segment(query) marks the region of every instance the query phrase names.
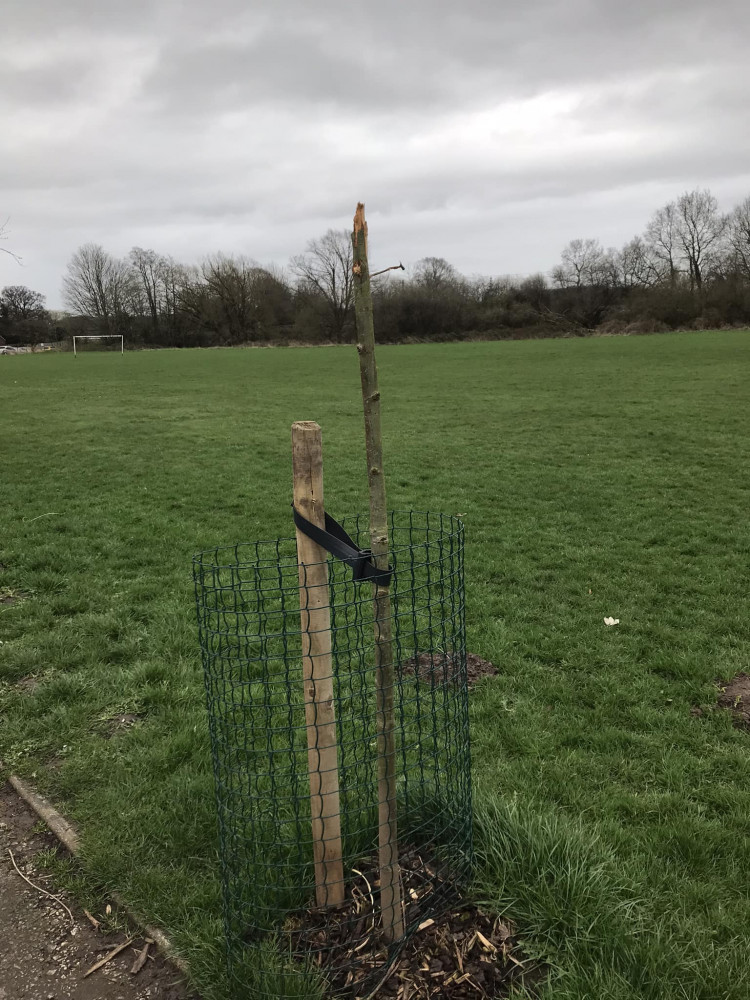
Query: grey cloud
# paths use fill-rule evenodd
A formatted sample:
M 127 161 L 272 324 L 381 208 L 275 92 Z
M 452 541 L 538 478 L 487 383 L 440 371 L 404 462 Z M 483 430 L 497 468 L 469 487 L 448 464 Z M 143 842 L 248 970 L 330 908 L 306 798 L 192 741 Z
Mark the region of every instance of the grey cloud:
M 283 20 L 248 29 L 246 42 L 241 31 L 236 36 L 186 47 L 180 38 L 163 49 L 159 67 L 145 85 L 148 93 L 171 109 L 182 107 L 197 112 L 261 101 L 330 104 L 347 109 L 444 108 L 539 93 L 551 87 L 577 84 L 685 65 L 699 66 L 711 61 L 744 61 L 744 43 L 737 31 L 738 23 L 750 23 L 741 0 L 727 0 L 721 18 L 699 3 L 593 3 L 583 0 L 504 6 L 472 0 L 457 7 L 451 0 L 437 0 L 428 4 L 389 4 L 366 8 L 336 2 L 326 5 L 333 15 L 311 19 L 307 2 L 285 2 Z
M 99 0 L 16 0 L 5 0 L 3 7 L 3 27 L 6 44 L 10 44 L 44 35 L 48 37 L 71 28 L 82 34 L 94 33 L 128 35 L 143 34 L 147 27 L 159 19 L 160 14 L 174 9 L 174 4 L 160 0 L 127 0 L 123 2 L 103 2 Z
M 68 58 L 44 69 L 34 68 L 16 68 L 4 63 L 0 68 L 0 104 L 17 109 L 31 109 L 42 106 L 53 107 L 86 100 L 87 93 L 93 82 L 92 75 L 88 68 L 82 68 L 78 61 Z
M 114 4 L 81 0 L 12 0 L 4 10 L 4 43 L 11 57 L 0 71 L 0 105 L 5 123 L 0 139 L 0 218 L 10 214 L 14 240 L 27 265 L 21 278 L 1 259 L 0 285 L 16 280 L 40 287 L 55 305 L 60 272 L 76 245 L 94 239 L 120 254 L 133 244 L 150 245 L 190 261 L 219 248 L 281 263 L 330 226 L 348 226 L 356 199 L 367 199 L 374 244 L 387 256 L 441 254 L 468 271 L 529 271 L 550 266 L 567 238 L 591 234 L 608 243 L 637 233 L 658 204 L 699 182 L 730 200 L 749 192 L 750 137 L 744 104 L 750 77 L 744 50 L 750 19 L 744 0 L 727 0 L 712 9 L 694 0 L 636 0 L 629 4 L 583 0 L 499 3 L 488 0 L 389 0 L 367 5 L 341 0 L 250 5 L 245 1 L 143 0 Z
M 343 107 L 352 111 L 362 107 L 390 108 L 403 103 L 409 106 L 441 103 L 450 97 L 450 86 L 420 77 L 418 65 L 407 65 L 390 74 L 381 67 L 361 68 L 357 63 L 356 54 L 336 45 L 335 39 L 313 38 L 298 29 L 283 30 L 277 27 L 266 31 L 249 45 L 211 43 L 189 50 L 174 45 L 163 51 L 159 65 L 144 86 L 146 96 L 154 98 L 165 110 L 188 109 L 190 113 L 211 112 L 261 103 L 286 105 L 292 102 Z

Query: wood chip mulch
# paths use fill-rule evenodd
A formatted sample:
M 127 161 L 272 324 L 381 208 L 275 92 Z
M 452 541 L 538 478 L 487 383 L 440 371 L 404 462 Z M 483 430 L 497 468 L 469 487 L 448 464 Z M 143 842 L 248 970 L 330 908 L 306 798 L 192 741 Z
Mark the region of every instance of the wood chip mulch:
M 469 905 L 444 915 L 436 920 L 425 920 L 394 964 L 387 979 L 379 987 L 373 996 L 404 1000 L 445 997 L 454 1000 L 497 998 L 507 994 L 512 983 L 518 983 L 527 967 L 518 949 L 517 939 L 510 924 Z
M 306 956 L 328 977 L 331 997 L 345 997 L 354 1000 L 426 1000 L 432 998 L 487 1000 L 508 995 L 511 985 L 536 972 L 520 951 L 513 925 L 471 903 L 463 903 L 435 917 L 429 915 L 437 884 L 438 895 L 451 889 L 434 866 L 414 850 L 401 859 L 407 928 L 413 931 L 390 965 L 388 947 L 382 942 L 379 931 L 378 892 L 380 888 L 373 860 L 363 863 L 348 887 L 345 905 L 331 910 L 312 909 L 298 913 L 285 924 L 293 952 L 302 958 Z
M 414 675 L 420 680 L 434 685 L 454 682 L 458 671 L 457 657 L 450 653 L 445 653 L 437 652 L 421 652 L 405 661 L 400 665 L 400 669 L 403 674 Z M 472 688 L 482 678 L 498 674 L 497 666 L 473 653 L 466 653 L 468 687 Z

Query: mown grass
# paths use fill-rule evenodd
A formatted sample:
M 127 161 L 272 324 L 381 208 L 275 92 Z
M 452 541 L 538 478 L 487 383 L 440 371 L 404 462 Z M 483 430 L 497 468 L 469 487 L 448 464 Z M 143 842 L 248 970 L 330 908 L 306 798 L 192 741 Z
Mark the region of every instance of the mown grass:
M 716 680 L 750 668 L 750 601 L 747 584 L 750 433 L 750 333 L 726 332 L 587 340 L 380 348 L 379 353 L 390 506 L 462 513 L 466 520 L 469 648 L 499 665 L 500 675 L 481 684 L 471 699 L 479 894 L 517 919 L 530 953 L 546 960 L 553 974 L 544 994 L 555 1000 L 669 998 L 748 1000 L 750 989 L 744 941 L 750 921 L 750 774 L 747 738 L 721 711 L 692 716 L 691 707 L 712 705 Z M 357 364 L 353 348 L 7 357 L 0 368 L 1 500 L 0 587 L 27 599 L 0 605 L 0 758 L 47 790 L 83 828 L 85 870 L 175 936 L 207 1000 L 225 997 L 216 840 L 209 749 L 191 590 L 190 557 L 209 545 L 290 534 L 289 426 L 294 419 L 317 419 L 324 428 L 327 502 L 334 514 L 367 507 Z M 140 716 L 135 726 L 117 731 L 108 720 L 123 711 Z

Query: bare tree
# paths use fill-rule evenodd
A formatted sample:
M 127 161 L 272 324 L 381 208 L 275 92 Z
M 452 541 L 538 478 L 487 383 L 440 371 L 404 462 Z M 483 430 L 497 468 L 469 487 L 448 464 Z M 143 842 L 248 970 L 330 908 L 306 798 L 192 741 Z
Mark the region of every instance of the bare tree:
M 239 343 L 253 335 L 254 292 L 254 273 L 260 269 L 257 264 L 241 256 L 237 257 L 218 254 L 205 259 L 201 267 L 202 276 L 211 296 L 218 307 L 223 326 L 231 343 Z
M 656 212 L 647 226 L 645 240 L 656 261 L 660 264 L 663 276 L 674 288 L 681 270 L 688 274 L 691 290 L 701 291 L 707 269 L 716 263 L 727 224 L 726 218 L 719 213 L 717 200 L 708 189 L 696 190 L 684 193 L 676 202 L 671 202 Z
M 620 253 L 615 249 L 610 247 L 605 250 L 591 268 L 591 284 L 605 286 L 609 288 L 617 288 L 622 286 L 623 282 L 621 259 Z
M 500 276 L 496 277 L 477 275 L 468 285 L 468 289 L 473 301 L 482 306 L 488 306 L 500 304 L 506 304 L 517 290 L 517 282 L 510 276 Z
M 345 230 L 331 230 L 322 237 L 309 242 L 304 254 L 292 258 L 290 266 L 293 273 L 298 279 L 300 290 L 320 297 L 326 306 L 332 332 L 336 340 L 343 340 L 352 309 L 353 295 L 352 250 L 350 234 Z
M 66 303 L 73 311 L 99 319 L 108 332 L 114 332 L 121 327 L 130 288 L 131 276 L 125 263 L 113 257 L 97 244 L 85 244 L 74 253 L 67 266 L 67 272 L 63 279 L 63 297 Z
M 688 267 L 691 289 L 702 291 L 706 269 L 713 263 L 720 248 L 720 242 L 726 230 L 727 219 L 718 212 L 718 202 L 708 189 L 696 190 L 686 192 L 678 199 L 676 206 L 679 223 L 679 240 L 683 255 Z
M 547 306 L 549 299 L 549 292 L 547 280 L 543 273 L 536 273 L 528 276 L 522 280 L 519 286 L 519 290 L 523 297 L 538 311 L 540 311 Z
M 620 253 L 620 268 L 623 286 L 627 288 L 634 287 L 652 287 L 658 279 L 658 268 L 652 257 L 651 250 L 643 237 L 637 236 L 625 244 Z
M 160 315 L 162 311 L 160 272 L 162 258 L 153 250 L 134 247 L 128 255 L 128 262 L 132 276 L 132 283 L 131 296 L 138 305 L 138 311 L 140 315 L 147 314 L 150 318 L 153 331 L 158 332 Z
M 7 232 L 7 227 L 8 219 L 6 219 L 4 223 L 0 224 L 0 241 L 4 241 L 8 239 Z M 11 257 L 19 263 L 20 263 L 20 259 L 18 255 L 8 248 L 0 247 L 0 251 Z
M 293 322 L 292 293 L 281 273 L 270 270 L 244 257 L 218 254 L 205 259 L 199 269 L 187 269 L 170 262 L 164 271 L 164 288 L 175 312 L 179 309 L 190 321 L 190 325 L 203 335 L 212 331 L 225 343 L 239 343 L 249 340 L 272 339 Z
M 163 319 L 168 325 L 173 333 L 176 331 L 178 323 L 178 314 L 181 308 L 181 300 L 182 290 L 188 282 L 188 273 L 187 268 L 168 256 L 162 256 L 160 260 L 158 275 L 160 286 L 160 297 L 162 304 L 162 313 Z
M 732 264 L 736 272 L 743 276 L 745 280 L 750 280 L 750 196 L 741 203 L 735 207 L 728 219 L 727 228 L 728 245 L 732 260 Z
M 680 242 L 679 235 L 680 227 L 677 206 L 673 201 L 656 211 L 646 227 L 644 238 L 649 251 L 657 263 L 662 276 L 674 288 L 679 274 Z
M 442 257 L 425 257 L 418 261 L 414 267 L 413 276 L 416 283 L 431 290 L 442 290 L 448 287 L 456 287 L 462 280 L 455 267 Z
M 553 279 L 560 287 L 574 287 L 579 288 L 583 286 L 604 283 L 608 270 L 607 254 L 598 239 L 573 239 L 563 250 L 561 256 L 561 264 L 554 268 L 552 273 Z
M 130 274 L 129 297 L 129 310 L 132 314 L 148 319 L 153 333 L 157 337 L 167 328 L 174 335 L 177 314 L 179 309 L 180 290 L 187 278 L 185 269 L 170 257 L 159 254 L 155 250 L 133 247 L 128 256 L 128 266 Z
M 174 274 L 174 282 L 175 300 L 181 313 L 193 330 L 200 329 L 205 326 L 205 316 L 211 301 L 210 291 L 202 278 L 200 269 L 194 265 L 178 266 Z

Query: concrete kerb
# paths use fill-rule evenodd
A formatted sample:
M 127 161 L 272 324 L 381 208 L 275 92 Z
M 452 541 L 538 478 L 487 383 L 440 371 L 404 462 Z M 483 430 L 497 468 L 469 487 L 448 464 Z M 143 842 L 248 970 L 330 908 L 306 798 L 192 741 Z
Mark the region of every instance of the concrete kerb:
M 72 855 L 77 856 L 80 850 L 80 838 L 74 826 L 65 819 L 53 805 L 22 779 L 9 773 L 8 780 L 16 792 L 39 817 Z M 113 892 L 109 894 L 120 909 L 138 926 L 143 930 L 144 934 L 152 939 L 165 957 L 182 973 L 186 975 L 190 972 L 187 963 L 177 954 L 171 941 L 163 931 L 146 923 L 122 898 L 118 893 Z

